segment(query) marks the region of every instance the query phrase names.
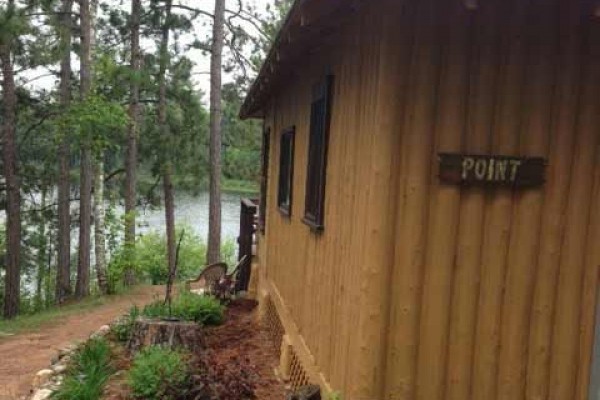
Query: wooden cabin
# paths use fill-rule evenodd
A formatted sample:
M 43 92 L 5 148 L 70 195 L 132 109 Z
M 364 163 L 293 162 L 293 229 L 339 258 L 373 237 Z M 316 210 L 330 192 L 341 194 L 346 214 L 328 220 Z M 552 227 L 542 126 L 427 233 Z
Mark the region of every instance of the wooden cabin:
M 242 118 L 264 118 L 264 182 L 258 257 L 260 313 L 281 356 L 280 373 L 296 387 L 308 382 L 318 384 L 327 392 L 336 391 L 346 400 L 600 400 L 600 332 L 595 332 L 600 251 L 600 0 L 297 0 L 242 108 Z

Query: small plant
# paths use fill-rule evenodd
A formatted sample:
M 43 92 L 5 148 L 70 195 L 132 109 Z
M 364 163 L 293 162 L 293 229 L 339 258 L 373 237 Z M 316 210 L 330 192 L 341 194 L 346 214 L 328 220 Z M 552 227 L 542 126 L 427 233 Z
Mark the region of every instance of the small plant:
M 133 306 L 126 315 L 124 315 L 121 319 L 111 326 L 111 331 L 117 340 L 121 342 L 125 342 L 129 340 L 136 320 L 140 315 L 140 311 L 137 306 Z
M 104 387 L 113 370 L 110 364 L 111 356 L 111 350 L 107 341 L 102 338 L 97 338 L 89 341 L 74 354 L 71 362 L 68 368 L 67 374 L 59 390 L 52 395 L 52 399 L 63 400 L 96 400 L 100 398 Z
M 201 296 L 187 292 L 182 292 L 173 299 L 171 307 L 171 316 L 179 318 L 188 321 L 193 321 L 203 325 L 218 325 L 222 323 L 224 318 L 224 308 L 216 298 L 209 296 Z M 142 312 L 142 315 L 153 318 L 157 318 L 169 316 L 169 310 L 167 305 L 161 300 L 157 300 L 146 306 Z
M 134 397 L 140 399 L 154 400 L 155 399 L 174 399 L 176 393 L 180 392 L 186 385 L 188 381 L 189 373 L 188 368 L 183 355 L 179 352 L 155 346 L 144 349 L 134 359 L 133 364 L 128 376 L 128 382 Z
M 338 392 L 337 391 L 335 392 L 330 393 L 328 399 L 331 400 L 342 400 L 342 395 Z

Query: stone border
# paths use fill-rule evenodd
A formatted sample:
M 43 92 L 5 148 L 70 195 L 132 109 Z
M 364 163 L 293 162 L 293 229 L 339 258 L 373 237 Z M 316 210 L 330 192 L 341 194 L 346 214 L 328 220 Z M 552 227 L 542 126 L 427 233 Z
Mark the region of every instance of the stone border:
M 50 367 L 39 371 L 35 375 L 32 384 L 31 394 L 23 398 L 25 400 L 47 400 L 60 386 L 64 378 L 67 368 L 69 362 L 73 353 L 78 349 L 80 343 L 76 344 L 72 344 L 58 350 L 57 356 L 52 359 Z M 103 325 L 96 331 L 90 335 L 90 338 L 105 337 L 111 330 L 110 325 Z

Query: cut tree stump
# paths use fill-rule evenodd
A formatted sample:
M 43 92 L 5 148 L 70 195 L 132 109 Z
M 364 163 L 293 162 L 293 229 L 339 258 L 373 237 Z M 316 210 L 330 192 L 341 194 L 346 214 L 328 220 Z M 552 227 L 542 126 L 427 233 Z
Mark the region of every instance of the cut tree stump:
M 146 347 L 159 345 L 171 349 L 184 349 L 194 353 L 205 348 L 205 335 L 202 327 L 196 323 L 180 321 L 170 321 L 147 319 L 138 319 L 134 324 L 127 347 L 131 353 L 135 353 Z

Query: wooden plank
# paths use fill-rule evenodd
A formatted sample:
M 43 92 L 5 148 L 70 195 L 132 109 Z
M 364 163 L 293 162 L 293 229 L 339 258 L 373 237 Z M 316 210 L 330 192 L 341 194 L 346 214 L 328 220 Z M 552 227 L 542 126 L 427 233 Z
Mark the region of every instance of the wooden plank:
M 497 389 L 497 399 L 507 400 L 524 399 L 527 364 L 528 336 L 541 228 L 542 209 L 545 198 L 543 188 L 517 191 L 514 201 L 513 210 L 514 219 L 508 252 L 504 296 L 502 307 L 502 323 L 500 335 L 499 369 Z M 549 135 L 551 122 L 552 102 L 554 93 L 555 63 L 551 62 L 556 52 L 556 47 L 552 40 L 555 20 L 555 12 L 543 12 L 542 3 L 535 1 L 529 5 L 523 33 L 525 43 L 521 49 L 526 52 L 521 55 L 519 63 L 526 69 L 521 74 L 521 81 L 515 81 L 513 85 L 522 87 L 521 99 L 512 111 L 516 114 L 521 109 L 521 129 L 519 150 L 521 154 L 528 157 L 547 157 L 549 150 Z M 553 4 L 545 0 L 544 5 L 552 9 Z
M 431 176 L 432 186 L 429 205 L 428 245 L 421 302 L 423 307 L 420 325 L 420 335 L 418 369 L 417 399 L 440 400 L 445 398 L 446 375 L 453 277 L 459 219 L 461 192 L 460 188 L 438 184 L 437 171 L 433 167 Z M 464 140 L 463 136 L 466 126 L 466 112 L 468 100 L 469 44 L 472 26 L 469 15 L 461 1 L 451 1 L 437 11 L 448 18 L 441 23 L 442 50 L 440 83 L 435 130 L 436 145 L 431 164 L 435 165 L 436 152 L 461 151 Z
M 501 191 L 487 196 L 483 222 L 479 221 L 483 228 L 482 239 L 476 243 L 481 244 L 480 255 L 480 283 L 473 357 L 472 395 L 474 399 L 495 399 L 498 368 L 498 354 L 500 315 L 506 255 L 511 224 L 512 196 L 511 192 Z M 490 43 L 484 47 L 480 60 L 482 77 L 478 89 L 483 91 L 486 102 L 479 112 L 486 116 L 478 133 L 483 136 L 491 135 L 491 147 L 494 153 L 509 154 L 515 151 L 518 143 L 516 127 L 518 123 L 518 114 L 504 118 L 519 105 L 520 93 L 516 85 L 520 78 L 520 65 L 511 65 L 510 61 L 518 59 L 521 53 L 520 43 L 511 43 L 517 39 L 518 29 L 522 23 L 522 5 L 512 1 L 507 3 L 493 2 L 488 6 L 487 13 L 493 15 L 488 39 Z M 481 13 L 486 11 L 486 4 L 483 3 Z
M 545 181 L 546 159 L 542 157 L 521 157 L 495 154 L 491 155 L 478 155 L 458 153 L 441 152 L 438 154 L 439 170 L 438 178 L 440 182 L 447 185 L 459 185 L 467 188 L 475 186 L 481 186 L 491 189 L 497 188 L 510 189 L 524 189 L 542 186 Z
M 588 400 L 588 392 L 591 400 L 596 393 L 592 394 L 590 387 L 590 380 L 592 372 L 592 355 L 594 347 L 594 336 L 600 337 L 596 331 L 598 324 L 596 311 L 598 306 L 598 291 L 600 280 L 600 246 L 597 245 L 597 241 L 600 236 L 600 180 L 600 153 L 597 153 L 595 159 L 595 174 L 592 207 L 589 223 L 584 266 L 584 275 L 581 308 L 580 332 L 578 369 L 575 400 Z M 586 102 L 583 106 L 585 108 L 589 107 L 589 111 L 582 111 L 587 119 L 583 120 L 581 124 L 592 127 L 598 127 L 600 123 L 600 100 L 592 88 L 600 88 L 600 26 L 600 21 L 596 20 L 586 26 L 589 31 L 588 41 L 590 48 L 586 63 L 591 71 L 592 75 L 587 82 L 587 88 L 584 98 Z M 597 374 L 594 378 L 599 382 L 600 376 Z M 590 11 L 588 7 L 585 11 Z
M 578 362 L 581 306 L 584 271 L 585 244 L 588 232 L 594 169 L 597 161 L 597 147 L 600 139 L 597 130 L 597 86 L 590 84 L 597 81 L 598 68 L 590 63 L 586 63 L 583 91 L 581 95 L 579 113 L 575 130 L 577 137 L 571 183 L 561 255 L 552 346 L 552 354 L 550 366 L 549 400 L 570 399 L 575 394 Z M 584 38 L 579 36 L 580 43 L 585 42 Z
M 592 364 L 592 355 L 594 351 L 594 338 L 600 345 L 599 315 L 596 311 L 598 306 L 598 289 L 600 281 L 600 246 L 596 245 L 597 238 L 600 237 L 600 202 L 595 201 L 592 205 L 586 248 L 586 254 L 582 296 L 579 349 L 576 394 L 573 399 L 582 400 L 595 400 L 600 392 L 598 390 L 598 384 L 600 377 L 598 366 L 593 371 Z M 600 198 L 600 159 L 596 158 L 596 165 L 594 190 L 592 198 L 596 199 Z M 590 387 L 592 378 L 595 382 L 595 386 Z M 599 109 L 596 113 L 600 113 Z
M 554 320 L 555 301 L 561 250 L 561 245 L 566 217 L 565 211 L 570 194 L 566 188 L 570 187 L 571 171 L 575 139 L 574 130 L 578 101 L 579 82 L 580 78 L 578 42 L 575 34 L 577 23 L 578 3 L 569 1 L 559 1 L 560 24 L 555 28 L 560 38 L 558 54 L 560 58 L 558 65 L 559 74 L 556 79 L 556 93 L 552 113 L 553 117 L 551 131 L 552 135 L 549 159 L 553 160 L 548 169 L 548 181 L 546 185 L 546 200 L 544 205 L 536 281 L 534 292 L 530 331 L 526 387 L 527 398 L 548 398 L 550 362 L 553 349 L 551 342 Z
M 393 278 L 392 311 L 392 319 L 390 329 L 390 352 L 387 370 L 387 392 L 390 399 L 413 400 L 416 393 L 417 365 L 419 346 L 419 329 L 421 314 L 421 299 L 424 257 L 427 243 L 426 230 L 428 215 L 427 201 L 431 174 L 431 158 L 433 142 L 433 125 L 439 78 L 440 39 L 438 29 L 431 29 L 436 26 L 436 2 L 431 0 L 418 2 L 416 43 L 410 73 L 412 83 L 408 95 L 411 100 L 408 106 L 404 127 L 406 159 L 405 181 L 406 189 L 403 208 L 397 217 L 395 260 L 395 273 Z

